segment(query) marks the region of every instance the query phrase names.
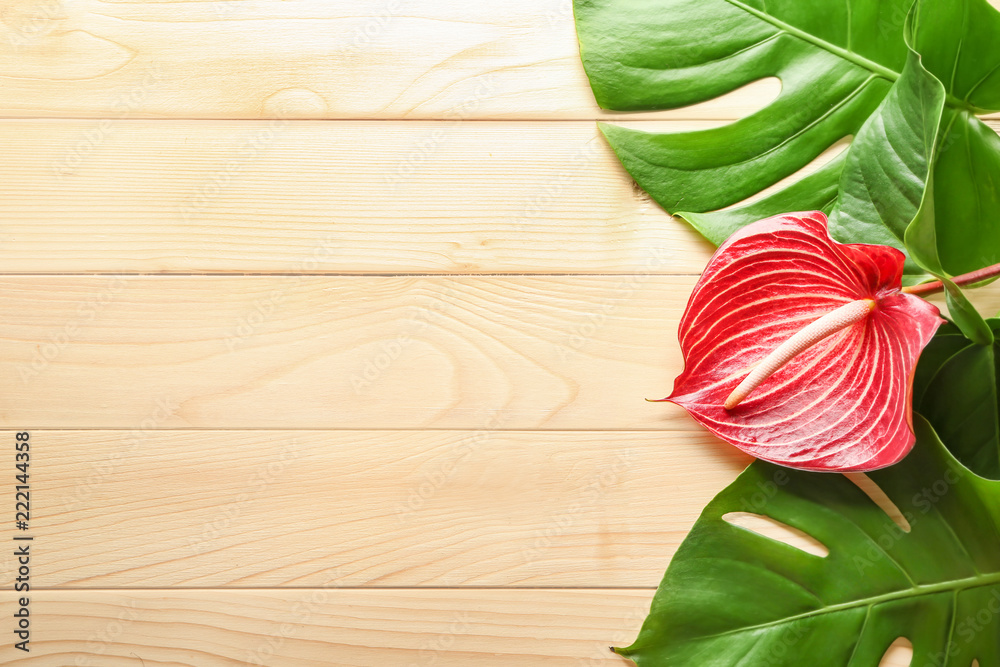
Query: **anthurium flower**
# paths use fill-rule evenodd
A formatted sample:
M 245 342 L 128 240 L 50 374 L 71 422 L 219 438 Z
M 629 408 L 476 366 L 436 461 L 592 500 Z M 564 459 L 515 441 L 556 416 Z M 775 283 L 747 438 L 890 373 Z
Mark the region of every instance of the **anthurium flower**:
M 936 306 L 901 290 L 904 254 L 888 246 L 839 244 L 829 236 L 826 217 L 820 212 L 778 216 L 746 226 L 721 245 L 695 287 L 678 329 L 685 366 L 667 400 L 680 405 L 714 434 L 753 456 L 786 466 L 813 471 L 868 471 L 891 465 L 906 456 L 913 444 L 911 397 L 913 373 L 920 353 L 943 321 Z

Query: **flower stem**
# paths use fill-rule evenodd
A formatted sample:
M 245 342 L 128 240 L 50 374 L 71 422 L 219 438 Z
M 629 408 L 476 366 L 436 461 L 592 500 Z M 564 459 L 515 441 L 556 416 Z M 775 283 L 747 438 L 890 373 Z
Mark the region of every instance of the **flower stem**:
M 952 282 L 960 286 L 980 282 L 995 277 L 1000 276 L 1000 264 L 996 264 L 988 267 L 952 278 Z M 924 296 L 941 292 L 944 290 L 943 284 L 940 280 L 901 288 L 904 293 L 912 294 L 918 296 Z

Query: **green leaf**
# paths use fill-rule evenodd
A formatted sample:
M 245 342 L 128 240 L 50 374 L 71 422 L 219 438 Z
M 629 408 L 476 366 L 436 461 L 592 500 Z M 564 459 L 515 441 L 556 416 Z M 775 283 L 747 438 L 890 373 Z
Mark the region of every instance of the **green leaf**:
M 617 650 L 642 666 L 797 667 L 807 664 L 854 667 L 876 667 L 889 645 L 901 635 L 913 643 L 914 665 L 969 666 L 975 658 L 984 667 L 1000 665 L 1000 483 L 974 476 L 949 454 L 924 419 L 915 418 L 917 445 L 903 463 L 869 475 L 909 522 L 909 533 L 895 524 L 868 496 L 844 476 L 798 472 L 757 461 L 710 503 L 675 556 L 655 596 L 650 613 L 634 645 Z M 762 514 L 808 534 L 829 548 L 829 556 L 818 557 L 726 522 L 723 517 L 736 511 Z
M 945 293 L 949 314 L 965 335 L 978 345 L 983 346 L 989 346 L 994 343 L 995 337 L 992 330 L 973 304 L 969 301 L 960 287 L 946 277 L 940 277 L 945 287 Z
M 965 334 L 984 345 L 992 344 L 992 332 L 958 287 L 950 281 L 940 259 L 939 236 L 935 213 L 937 206 L 935 175 L 935 162 L 939 159 L 938 138 L 946 96 L 944 85 L 922 65 L 921 56 L 911 49 L 902 73 L 875 113 L 865 122 L 848 151 L 841 177 L 839 197 L 830 218 L 831 233 L 838 241 L 852 243 L 876 243 L 893 246 L 908 253 L 906 269 L 910 284 L 928 278 L 925 270 L 939 277 L 945 285 L 950 312 Z M 913 42 L 912 21 L 920 4 L 915 4 L 908 23 L 907 44 Z
M 967 338 L 953 325 L 943 326 L 921 356 L 914 379 L 914 408 L 927 418 L 942 440 L 956 458 L 978 475 L 992 479 L 1000 479 L 1000 353 L 1000 340 L 988 345 L 979 345 Z M 1000 318 L 987 322 L 993 331 L 1000 333 Z
M 840 197 L 830 217 L 831 236 L 843 243 L 875 243 L 892 246 L 905 252 L 904 234 L 920 207 L 929 175 L 934 163 L 937 138 L 946 96 L 943 85 L 921 65 L 920 56 L 910 50 L 903 72 L 878 109 L 860 129 L 848 152 L 840 183 Z M 905 272 L 911 275 L 911 283 L 930 278 L 917 263 L 908 258 Z
M 852 243 L 876 243 L 893 246 L 908 253 L 906 283 L 915 283 L 927 278 L 925 271 L 937 276 L 944 283 L 949 313 L 965 334 L 980 345 L 992 345 L 992 331 L 959 287 L 950 280 L 941 260 L 939 238 L 942 233 L 936 220 L 938 201 L 935 163 L 939 158 L 937 137 L 945 101 L 945 91 L 940 81 L 923 67 L 920 56 L 911 50 L 902 74 L 878 109 L 862 127 L 848 151 L 841 175 L 840 194 L 830 218 L 831 233 L 838 241 Z
M 688 133 L 656 134 L 602 124 L 606 137 L 631 175 L 667 212 L 681 214 L 715 243 L 754 215 L 829 207 L 833 168 L 813 182 L 820 192 L 794 185 L 754 206 L 722 212 L 799 170 L 844 136 L 856 135 L 903 73 L 909 54 L 903 38 L 909 0 L 574 0 L 582 57 L 596 97 L 602 107 L 621 110 L 676 108 L 708 100 L 765 77 L 779 77 L 783 86 L 777 99 L 765 109 L 723 127 Z M 984 0 L 918 0 L 913 25 L 915 50 L 926 55 L 930 72 L 944 83 L 945 101 L 937 142 L 939 155 L 936 165 L 938 209 L 949 213 L 939 221 L 937 240 L 944 269 L 957 275 L 1000 261 L 1000 139 L 974 116 L 977 111 L 1000 108 L 1000 52 L 991 46 L 1000 30 L 1000 15 Z M 868 242 L 898 241 L 903 215 L 881 207 L 878 222 L 858 229 Z M 922 105 L 916 126 L 918 143 L 928 137 L 926 121 L 935 113 L 933 98 L 917 96 Z M 901 148 L 905 164 L 917 174 L 922 166 Z M 923 86 L 928 82 L 913 77 L 907 85 Z
M 987 346 L 993 344 L 995 338 L 992 331 L 976 308 L 966 297 L 960 287 L 950 280 L 943 268 L 939 257 L 937 240 L 939 227 L 936 223 L 936 180 L 935 173 L 931 171 L 927 181 L 922 203 L 904 236 L 906 246 L 911 258 L 919 265 L 936 276 L 943 282 L 949 313 L 953 320 L 965 335 L 977 344 Z
M 924 66 L 942 82 L 952 102 L 945 111 L 942 121 L 935 175 L 935 205 L 942 217 L 937 221 L 939 254 L 943 268 L 953 276 L 1000 262 L 1000 137 L 975 116 L 975 112 L 1000 109 L 1000 50 L 996 47 L 1000 32 L 1000 14 L 985 0 L 920 0 L 914 8 L 911 44 L 922 55 Z
M 796 211 L 819 210 L 830 214 L 837 199 L 841 174 L 846 154 L 842 153 L 812 174 L 796 182 L 786 189 L 747 205 L 706 213 L 676 212 L 677 216 L 683 218 L 715 245 L 719 245 L 736 231 L 753 222 L 785 213 Z
M 986 0 L 921 0 L 915 5 L 914 29 L 911 42 L 912 47 L 922 55 L 925 67 L 944 83 L 949 93 L 973 110 L 984 112 L 1000 110 L 1000 51 L 996 47 L 997 37 L 1000 33 L 1000 13 Z
M 1000 140 L 995 131 L 967 112 L 948 110 L 943 120 L 945 124 L 935 171 L 935 201 L 937 210 L 946 213 L 937 223 L 938 248 L 943 267 L 952 275 L 958 275 L 1000 262 Z
M 915 372 L 913 384 L 913 405 L 920 406 L 929 384 L 938 370 L 951 356 L 971 344 L 970 340 L 963 335 L 956 325 L 950 322 L 942 325 L 922 352 Z
M 905 63 L 906 49 L 901 39 L 905 16 L 912 0 L 888 0 L 876 4 L 865 0 L 817 0 L 807 3 L 789 0 L 576 0 L 575 7 L 582 57 L 596 97 L 603 107 L 624 110 L 675 108 L 707 100 L 764 77 L 776 76 L 782 80 L 781 94 L 770 106 L 748 117 L 719 128 L 690 133 L 654 134 L 605 125 L 601 128 L 630 173 L 668 212 L 685 211 L 698 213 L 719 209 L 743 200 L 800 169 L 835 142 L 855 132 L 879 104 Z

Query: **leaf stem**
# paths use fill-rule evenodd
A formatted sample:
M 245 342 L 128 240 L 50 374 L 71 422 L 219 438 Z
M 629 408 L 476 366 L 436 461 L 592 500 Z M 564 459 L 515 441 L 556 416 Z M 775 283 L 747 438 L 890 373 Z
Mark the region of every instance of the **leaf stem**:
M 952 282 L 960 286 L 977 283 L 992 278 L 1000 276 L 1000 263 L 988 267 L 952 278 Z M 918 296 L 924 296 L 938 293 L 943 291 L 944 287 L 942 281 L 935 281 L 912 286 L 903 287 L 902 292 Z

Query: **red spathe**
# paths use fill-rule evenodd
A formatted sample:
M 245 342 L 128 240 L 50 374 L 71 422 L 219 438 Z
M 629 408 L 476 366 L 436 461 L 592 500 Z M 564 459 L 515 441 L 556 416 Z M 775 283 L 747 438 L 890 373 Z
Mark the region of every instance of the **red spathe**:
M 904 457 L 913 446 L 911 399 L 913 374 L 919 355 L 943 321 L 935 305 L 900 291 L 905 256 L 894 248 L 876 245 L 844 245 L 831 240 L 822 212 L 785 215 L 753 223 L 735 234 L 718 249 L 694 289 L 678 330 L 685 366 L 667 400 L 682 406 L 711 432 L 749 454 L 785 466 L 814 471 L 868 471 L 891 465 Z M 877 303 L 869 316 L 813 345 L 777 371 L 731 411 L 722 407 L 730 393 L 768 353 L 805 326 L 842 305 L 861 299 L 872 299 Z

